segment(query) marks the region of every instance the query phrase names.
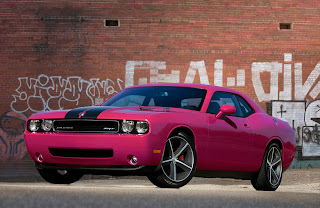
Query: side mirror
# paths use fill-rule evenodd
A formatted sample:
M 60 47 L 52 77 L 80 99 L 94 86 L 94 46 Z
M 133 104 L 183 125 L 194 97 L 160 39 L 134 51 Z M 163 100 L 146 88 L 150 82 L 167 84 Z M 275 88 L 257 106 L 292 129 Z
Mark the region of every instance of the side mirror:
M 219 119 L 221 118 L 223 114 L 230 115 L 235 113 L 236 112 L 236 108 L 234 106 L 230 105 L 222 105 L 220 108 L 220 110 L 218 114 L 216 114 L 216 118 Z

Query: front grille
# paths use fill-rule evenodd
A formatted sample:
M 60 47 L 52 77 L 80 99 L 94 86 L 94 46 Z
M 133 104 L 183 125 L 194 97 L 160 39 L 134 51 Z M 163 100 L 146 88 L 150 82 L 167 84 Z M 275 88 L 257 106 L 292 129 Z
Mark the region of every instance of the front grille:
M 54 131 L 59 132 L 97 132 L 102 133 L 100 132 L 111 133 L 115 133 L 119 132 L 119 121 L 115 120 L 99 120 L 79 119 L 66 119 L 64 120 L 55 120 L 54 123 Z
M 74 157 L 93 158 L 106 158 L 113 157 L 113 150 L 105 150 L 87 149 L 65 149 L 53 148 L 49 148 L 49 150 L 50 154 L 54 156 L 67 157 Z

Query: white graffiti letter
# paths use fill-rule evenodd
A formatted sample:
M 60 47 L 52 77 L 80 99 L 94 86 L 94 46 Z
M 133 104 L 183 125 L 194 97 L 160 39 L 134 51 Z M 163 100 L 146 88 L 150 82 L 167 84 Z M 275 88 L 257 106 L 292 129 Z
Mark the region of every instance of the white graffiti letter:
M 291 64 L 284 64 L 284 73 L 283 91 L 280 91 L 279 94 L 279 99 L 282 100 L 292 100 L 292 69 Z M 291 62 L 292 60 L 292 54 L 290 53 L 285 53 L 284 56 L 284 62 Z
M 223 60 L 221 59 L 217 59 L 214 64 L 214 85 L 217 86 L 223 86 Z
M 209 85 L 209 81 L 204 61 L 200 61 L 196 62 L 191 61 L 190 63 L 190 67 L 189 68 L 185 79 L 185 83 L 193 83 L 196 74 L 196 70 L 198 69 L 200 78 L 200 82 L 201 84 L 205 84 Z
M 259 101 L 260 102 L 264 101 L 277 100 L 278 98 L 278 74 L 282 72 L 282 64 L 277 62 L 255 62 L 253 63 L 252 64 L 252 79 L 254 88 Z M 263 72 L 270 72 L 270 93 L 265 93 L 264 89 L 263 88 L 260 74 Z
M 150 83 L 168 82 L 179 83 L 179 79 L 180 71 L 174 70 L 171 71 L 171 74 L 159 74 L 159 70 L 165 70 L 166 68 L 166 62 L 152 61 L 127 61 L 126 65 L 125 86 L 126 87 L 133 86 L 134 84 L 134 75 L 136 70 L 150 70 Z M 148 82 L 148 78 L 146 77 L 139 77 L 139 83 L 137 84 L 147 84 Z
M 294 63 L 295 73 L 295 100 L 303 100 L 309 91 L 316 80 L 320 74 L 320 63 L 318 63 L 314 69 L 310 74 L 304 84 L 302 84 L 302 63 L 296 63 L 295 65 Z M 318 89 L 320 88 L 319 83 L 318 83 L 316 87 L 311 91 L 310 96 L 314 98 L 316 98 L 316 97 L 319 93 Z

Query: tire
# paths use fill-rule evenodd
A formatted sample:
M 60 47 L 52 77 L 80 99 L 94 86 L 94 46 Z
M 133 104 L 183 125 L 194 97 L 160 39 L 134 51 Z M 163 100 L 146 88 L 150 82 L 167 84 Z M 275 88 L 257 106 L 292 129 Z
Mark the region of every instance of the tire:
M 194 174 L 196 169 L 197 159 L 194 142 L 186 133 L 180 132 L 180 133 L 169 138 L 166 143 L 163 153 L 163 155 L 160 166 L 161 166 L 158 170 L 151 175 L 148 175 L 148 179 L 155 185 L 161 188 L 179 188 L 187 184 L 192 178 Z
M 48 182 L 54 184 L 70 184 L 75 182 L 79 180 L 84 175 L 81 171 L 73 170 L 64 170 L 46 169 L 37 169 L 42 178 Z
M 252 178 L 251 182 L 253 186 L 256 190 L 269 191 L 275 191 L 279 186 L 281 182 L 283 170 L 282 153 L 281 149 L 279 145 L 275 143 L 271 143 L 273 144 L 269 145 L 265 152 L 263 160 L 261 165 L 260 170 L 256 177 Z

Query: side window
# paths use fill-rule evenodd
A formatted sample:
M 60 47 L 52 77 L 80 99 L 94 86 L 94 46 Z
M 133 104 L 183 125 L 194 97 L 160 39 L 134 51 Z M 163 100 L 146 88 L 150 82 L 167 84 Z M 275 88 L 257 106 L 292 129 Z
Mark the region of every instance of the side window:
M 238 101 L 241 109 L 244 116 L 245 117 L 246 117 L 252 114 L 253 112 L 254 114 L 254 111 L 252 107 L 248 104 L 246 100 L 244 100 L 241 96 L 237 95 L 236 96 Z
M 236 113 L 231 115 L 232 116 L 244 117 L 243 116 L 243 115 L 238 102 L 235 96 L 236 95 L 230 94 L 232 93 L 219 92 L 215 92 L 212 97 L 207 111 L 209 113 L 216 114 L 220 111 L 220 107 L 225 104 L 234 106 L 236 109 Z

